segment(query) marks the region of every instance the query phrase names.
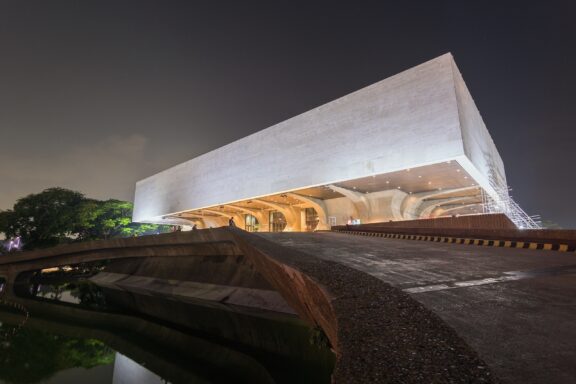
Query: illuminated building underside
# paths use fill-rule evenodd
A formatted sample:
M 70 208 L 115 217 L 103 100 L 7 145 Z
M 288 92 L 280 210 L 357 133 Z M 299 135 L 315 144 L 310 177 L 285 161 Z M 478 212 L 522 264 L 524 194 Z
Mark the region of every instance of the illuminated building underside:
M 536 225 L 509 199 L 503 163 L 450 53 L 440 57 L 317 108 L 140 181 L 136 185 L 134 221 L 198 226 L 202 228 L 226 225 L 232 217 L 237 226 L 252 231 L 304 231 L 328 229 L 333 225 L 378 222 L 497 212 L 505 212 L 520 228 Z
M 229 218 L 233 217 L 238 226 L 251 230 L 270 231 L 270 212 L 281 212 L 280 218 L 287 224 L 283 231 L 297 231 L 327 229 L 332 225 L 347 223 L 353 221 L 364 223 L 437 217 L 455 215 L 465 215 L 482 213 L 482 201 L 481 190 L 461 166 L 454 160 L 449 162 L 346 181 L 323 186 L 308 188 L 195 210 L 187 211 L 165 216 L 164 220 L 187 225 L 194 223 L 201 227 L 215 227 L 228 224 Z M 257 228 L 251 228 L 250 216 L 246 221 L 247 214 L 253 216 L 257 221 Z

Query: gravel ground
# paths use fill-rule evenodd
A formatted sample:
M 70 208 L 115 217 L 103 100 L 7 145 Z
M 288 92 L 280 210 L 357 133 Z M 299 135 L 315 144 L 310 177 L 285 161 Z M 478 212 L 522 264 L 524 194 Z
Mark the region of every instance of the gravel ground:
M 497 382 L 486 365 L 478 356 L 456 333 L 437 316 L 403 292 L 368 275 L 334 263 L 325 262 L 314 271 L 309 271 L 337 297 L 332 303 L 338 319 L 338 331 L 341 355 L 334 376 L 338 382 L 347 383 L 355 382 L 360 383 L 490 383 Z

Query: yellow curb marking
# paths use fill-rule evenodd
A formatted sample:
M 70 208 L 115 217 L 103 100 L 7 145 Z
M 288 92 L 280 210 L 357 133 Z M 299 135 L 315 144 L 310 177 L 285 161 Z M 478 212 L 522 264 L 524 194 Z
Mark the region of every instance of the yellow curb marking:
M 505 240 L 491 240 L 478 239 L 460 238 L 444 237 L 430 236 L 408 235 L 392 234 L 386 233 L 368 232 L 336 230 L 333 232 L 339 232 L 354 235 L 359 235 L 377 237 L 381 237 L 399 239 L 419 240 L 424 241 L 442 242 L 454 244 L 475 245 L 480 245 L 481 240 L 484 246 L 516 248 L 524 248 L 525 244 L 529 244 L 526 249 L 538 250 L 538 242 L 525 242 L 519 241 L 513 246 L 513 241 Z M 561 252 L 568 252 L 570 247 L 566 244 L 559 244 L 556 251 Z M 544 250 L 553 250 L 554 244 L 550 243 L 544 243 L 541 249 Z M 490 240 L 493 243 L 489 245 Z M 576 253 L 576 249 L 572 251 Z

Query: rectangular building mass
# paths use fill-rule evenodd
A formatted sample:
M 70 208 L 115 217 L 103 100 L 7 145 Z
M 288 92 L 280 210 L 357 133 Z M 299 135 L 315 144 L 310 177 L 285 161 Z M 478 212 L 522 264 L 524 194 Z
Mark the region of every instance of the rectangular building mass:
M 507 197 L 507 185 L 503 162 L 450 53 L 437 58 L 309 111 L 142 180 L 136 183 L 134 221 L 186 225 L 196 224 L 199 228 L 226 225 L 232 217 L 238 227 L 251 231 L 307 231 L 350 223 L 364 223 L 483 213 L 488 205 L 482 202 L 491 201 L 492 207 L 504 204 Z

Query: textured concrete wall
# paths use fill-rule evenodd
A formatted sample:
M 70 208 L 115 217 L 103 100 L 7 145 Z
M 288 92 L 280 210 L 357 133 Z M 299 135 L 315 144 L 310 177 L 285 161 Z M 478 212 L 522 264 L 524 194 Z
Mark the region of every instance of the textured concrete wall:
M 454 62 L 452 62 L 456 95 L 465 153 L 466 157 L 470 160 L 479 173 L 474 175 L 477 180 L 485 189 L 490 190 L 489 186 L 503 188 L 507 187 L 504 165 L 502 160 L 467 87 L 459 70 Z
M 344 197 L 339 198 L 326 200 L 327 213 L 328 217 L 336 217 L 336 225 L 342 225 L 346 224 L 350 217 L 350 216 L 355 217 L 359 216 L 356 208 L 350 199 Z
M 140 181 L 136 184 L 134 221 L 152 220 L 166 214 L 205 207 L 317 185 L 323 185 L 335 182 L 429 164 L 463 156 L 464 152 L 453 79 L 452 56 L 447 54 L 317 108 Z
M 325 210 L 327 217 L 336 217 L 336 225 L 344 225 L 351 219 L 360 219 L 362 223 L 387 221 L 392 220 L 401 220 L 406 218 L 403 207 L 404 202 L 410 198 L 408 194 L 404 192 L 394 189 L 367 194 L 364 194 L 353 191 L 346 191 L 347 196 L 328 200 L 325 201 L 326 210 Z

